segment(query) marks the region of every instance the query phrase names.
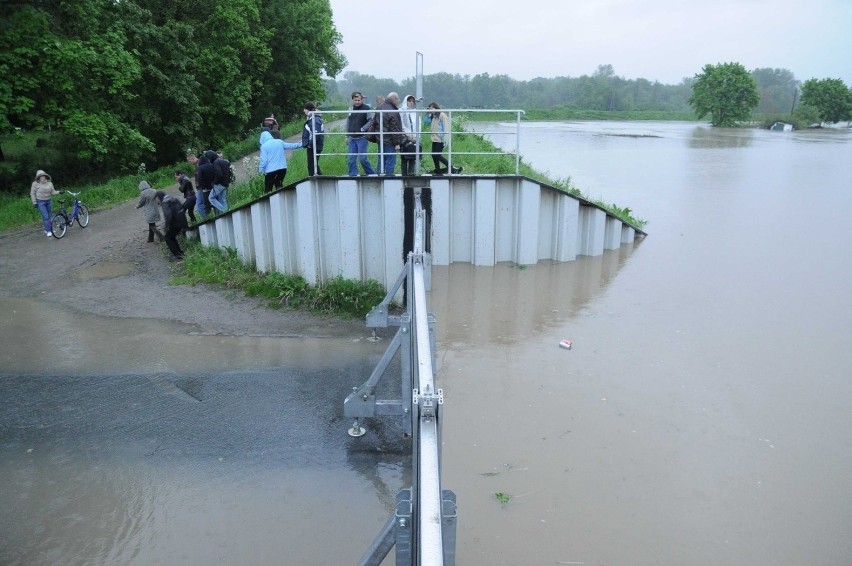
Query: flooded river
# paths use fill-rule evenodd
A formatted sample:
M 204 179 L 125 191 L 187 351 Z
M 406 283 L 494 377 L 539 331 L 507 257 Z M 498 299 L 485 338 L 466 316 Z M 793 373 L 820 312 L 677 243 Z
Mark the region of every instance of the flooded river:
M 525 123 L 521 143 L 526 161 L 558 178 L 568 177 L 590 197 L 628 207 L 648 222 L 648 237 L 622 249 L 564 264 L 434 267 L 430 306 L 437 317 L 438 385 L 445 390 L 443 484 L 458 496 L 458 564 L 509 565 L 802 565 L 832 565 L 852 563 L 852 411 L 852 299 L 852 248 L 846 239 L 852 204 L 848 169 L 852 132 L 832 130 L 784 133 L 753 130 L 718 130 L 690 123 Z M 347 438 L 341 399 L 367 376 L 388 343 L 261 336 L 199 336 L 190 325 L 91 317 L 26 300 L 6 300 L 4 319 L 3 373 L 0 392 L 0 564 L 350 564 L 356 561 L 391 512 L 396 491 L 407 483 L 408 452 L 393 423 L 378 418 L 362 441 Z M 50 320 L 87 331 L 95 355 L 53 365 L 26 361 L 12 336 L 37 338 L 34 328 Z M 91 336 L 141 337 L 116 354 Z M 557 347 L 563 337 L 574 342 L 571 351 Z

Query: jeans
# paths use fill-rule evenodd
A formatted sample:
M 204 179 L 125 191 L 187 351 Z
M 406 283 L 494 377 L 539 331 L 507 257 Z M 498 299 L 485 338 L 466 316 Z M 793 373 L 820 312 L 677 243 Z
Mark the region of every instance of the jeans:
M 397 157 L 397 152 L 394 145 L 385 143 L 382 147 L 383 156 L 379 157 L 381 165 L 380 168 L 380 173 L 389 176 L 394 175 Z
M 196 208 L 201 218 L 205 217 L 209 209 L 209 190 L 205 191 L 199 188 L 196 192 Z
M 214 184 L 213 188 L 210 194 L 209 199 L 210 205 L 221 212 L 225 212 L 228 208 L 227 201 L 227 193 L 228 187 L 220 184 Z
M 357 161 L 360 161 L 364 174 L 377 174 L 367 157 L 367 152 L 368 142 L 365 137 L 360 137 L 356 138 L 350 137 L 348 147 L 348 176 L 358 176 Z
M 51 231 L 51 223 L 52 201 L 51 199 L 43 200 L 38 199 L 36 202 L 37 207 L 42 216 L 45 233 Z

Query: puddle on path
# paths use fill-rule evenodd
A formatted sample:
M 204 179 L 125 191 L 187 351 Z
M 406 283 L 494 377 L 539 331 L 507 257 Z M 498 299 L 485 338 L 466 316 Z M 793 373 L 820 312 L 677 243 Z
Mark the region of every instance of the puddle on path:
M 74 278 L 79 281 L 87 281 L 95 279 L 108 279 L 128 275 L 134 271 L 135 265 L 131 263 L 121 262 L 117 263 L 100 263 L 93 266 L 81 268 L 74 272 Z

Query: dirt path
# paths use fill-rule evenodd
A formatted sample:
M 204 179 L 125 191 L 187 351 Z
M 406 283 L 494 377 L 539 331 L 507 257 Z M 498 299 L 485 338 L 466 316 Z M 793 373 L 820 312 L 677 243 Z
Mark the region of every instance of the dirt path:
M 147 226 L 135 200 L 110 209 L 93 212 L 88 228 L 71 227 L 62 240 L 45 237 L 40 224 L 0 234 L 0 299 L 34 299 L 51 304 L 60 304 L 75 311 L 109 317 L 155 319 L 193 324 L 204 334 L 279 336 L 363 336 L 366 332 L 363 320 L 343 321 L 284 310 L 271 310 L 240 294 L 204 286 L 175 286 L 168 283 L 183 267 L 169 263 L 164 244 L 146 243 Z M 170 194 L 177 194 L 176 186 L 169 187 Z

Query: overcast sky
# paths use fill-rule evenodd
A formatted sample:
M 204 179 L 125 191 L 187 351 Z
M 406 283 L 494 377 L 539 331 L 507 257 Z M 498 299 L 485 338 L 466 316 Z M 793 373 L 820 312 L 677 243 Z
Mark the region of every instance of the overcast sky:
M 340 49 L 350 62 L 345 70 L 398 80 L 415 76 L 415 52 L 424 53 L 424 74 L 443 72 L 473 76 L 480 73 L 503 74 L 519 80 L 544 77 L 592 75 L 600 64 L 612 64 L 616 75 L 630 79 L 643 78 L 673 85 L 700 72 L 703 65 L 739 61 L 748 71 L 757 68 L 786 68 L 802 81 L 812 78 L 839 78 L 852 87 L 852 0 L 426 0 L 422 2 L 331 0 L 336 28 L 344 36 Z

